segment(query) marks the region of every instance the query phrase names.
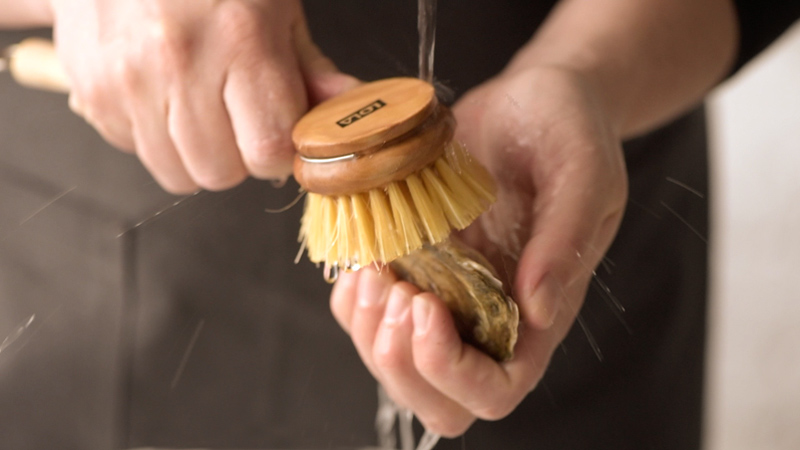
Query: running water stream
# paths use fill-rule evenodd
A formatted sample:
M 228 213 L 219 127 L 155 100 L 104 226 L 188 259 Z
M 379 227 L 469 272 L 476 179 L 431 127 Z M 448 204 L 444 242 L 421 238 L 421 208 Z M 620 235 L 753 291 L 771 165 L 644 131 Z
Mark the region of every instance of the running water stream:
M 376 419 L 376 426 L 382 445 L 394 447 L 395 423 L 399 424 L 400 450 L 415 450 L 415 440 L 412 426 L 413 412 L 407 409 L 398 407 L 390 398 L 383 393 L 379 397 L 379 410 Z M 418 0 L 419 65 L 419 78 L 433 85 L 433 76 L 436 24 L 437 0 Z M 416 446 L 416 450 L 432 450 L 440 438 L 438 434 L 426 430 Z
M 418 22 L 419 44 L 419 78 L 432 84 L 433 82 L 434 62 L 435 42 L 437 7 L 437 0 L 418 0 Z
M 434 75 L 434 65 L 435 43 L 437 12 L 437 0 L 418 0 L 418 23 L 419 45 L 419 78 L 433 85 Z M 432 450 L 441 436 L 426 429 L 417 446 L 417 450 Z M 401 414 L 401 425 L 402 423 L 402 412 Z

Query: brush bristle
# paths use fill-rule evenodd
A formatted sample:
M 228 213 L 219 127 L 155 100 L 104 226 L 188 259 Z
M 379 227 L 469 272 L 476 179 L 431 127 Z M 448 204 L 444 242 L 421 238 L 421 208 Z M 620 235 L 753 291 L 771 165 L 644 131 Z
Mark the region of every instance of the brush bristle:
M 464 229 L 496 200 L 493 180 L 483 167 L 469 155 L 463 146 L 455 142 L 450 142 L 443 155 L 431 165 L 401 181 L 393 182 L 382 188 L 352 195 L 332 196 L 308 193 L 301 225 L 299 238 L 311 261 L 345 269 L 353 269 L 376 262 L 388 263 L 417 249 L 426 243 L 436 244 L 446 238 L 453 229 Z

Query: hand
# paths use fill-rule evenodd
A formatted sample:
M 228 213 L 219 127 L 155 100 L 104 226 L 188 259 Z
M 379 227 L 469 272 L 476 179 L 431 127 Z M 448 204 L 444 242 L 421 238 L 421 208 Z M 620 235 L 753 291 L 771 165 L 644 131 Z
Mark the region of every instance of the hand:
M 627 197 L 627 179 L 619 138 L 604 114 L 591 87 L 579 75 L 560 69 L 539 68 L 504 74 L 467 94 L 453 109 L 459 121 L 458 137 L 494 175 L 498 183 L 498 203 L 463 235 L 466 242 L 484 253 L 506 277 L 520 308 L 521 328 L 514 359 L 500 365 L 459 339 L 448 311 L 439 299 L 397 279 L 386 268 L 380 273 L 370 267 L 351 274 L 342 274 L 331 295 L 331 307 L 337 320 L 350 334 L 363 361 L 396 402 L 413 410 L 427 429 L 449 437 L 463 433 L 476 418 L 495 420 L 509 414 L 540 381 L 552 354 L 571 327 L 582 304 L 593 271 L 608 248 L 619 226 Z
M 309 105 L 348 88 L 355 80 L 339 73 L 311 41 L 299 0 L 51 0 L 57 52 L 71 80 L 70 106 L 96 128 L 112 145 L 135 153 L 160 184 L 173 193 L 192 192 L 199 187 L 217 191 L 232 187 L 249 175 L 261 178 L 284 179 L 290 174 L 293 149 L 290 137 L 292 126 Z

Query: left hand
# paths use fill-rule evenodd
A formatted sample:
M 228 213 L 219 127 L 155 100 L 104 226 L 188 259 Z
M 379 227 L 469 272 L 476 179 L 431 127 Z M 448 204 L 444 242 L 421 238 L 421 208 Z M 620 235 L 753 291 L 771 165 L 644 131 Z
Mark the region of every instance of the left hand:
M 420 293 L 414 286 L 397 280 L 387 268 L 380 273 L 371 267 L 341 276 L 331 296 L 331 310 L 344 329 L 348 331 L 364 363 L 396 402 L 412 410 L 427 429 L 450 437 L 462 434 L 476 418 L 495 420 L 508 415 L 541 380 L 553 352 L 570 329 L 581 306 L 594 268 L 598 265 L 616 233 L 627 201 L 627 179 L 619 138 L 588 82 L 578 74 L 564 69 L 537 68 L 503 74 L 467 94 L 453 109 L 459 122 L 458 138 L 492 172 L 498 183 L 498 202 L 462 235 L 468 244 L 485 254 L 500 271 L 506 270 L 508 282 L 520 307 L 521 329 L 513 360 L 500 364 L 460 340 L 451 316 L 442 301 L 430 293 Z

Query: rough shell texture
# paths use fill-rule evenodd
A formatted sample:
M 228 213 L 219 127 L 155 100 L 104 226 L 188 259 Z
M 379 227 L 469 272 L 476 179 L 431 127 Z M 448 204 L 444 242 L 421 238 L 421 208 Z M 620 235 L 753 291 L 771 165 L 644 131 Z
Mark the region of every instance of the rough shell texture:
M 419 250 L 392 262 L 391 267 L 401 278 L 414 284 L 423 290 L 433 292 L 445 302 L 452 313 L 458 330 L 463 340 L 488 354 L 498 361 L 507 361 L 513 357 L 513 350 L 517 339 L 519 315 L 516 303 L 504 293 L 501 283 L 484 257 L 455 239 L 451 238 L 436 245 L 426 245 Z

